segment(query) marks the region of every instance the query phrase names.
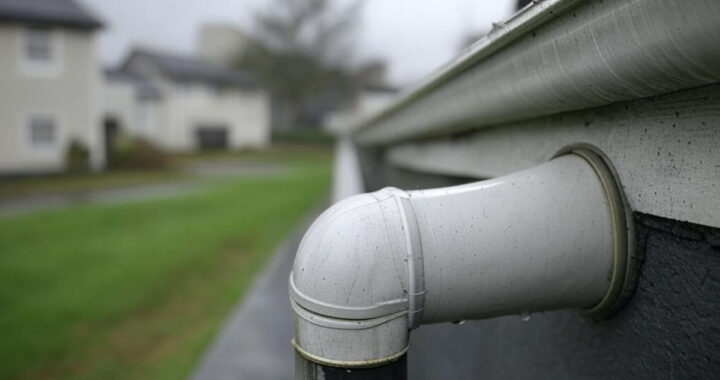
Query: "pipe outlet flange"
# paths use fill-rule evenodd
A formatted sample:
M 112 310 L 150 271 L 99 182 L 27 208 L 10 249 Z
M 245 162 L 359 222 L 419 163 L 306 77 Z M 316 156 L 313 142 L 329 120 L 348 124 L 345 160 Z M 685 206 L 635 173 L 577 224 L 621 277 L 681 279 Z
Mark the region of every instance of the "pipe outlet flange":
M 575 145 L 564 149 L 555 157 L 566 154 L 574 154 L 584 158 L 593 169 L 601 182 L 607 198 L 613 229 L 613 268 L 608 289 L 605 295 L 596 305 L 582 311 L 586 316 L 598 319 L 605 319 L 611 317 L 627 302 L 634 292 L 637 280 L 639 259 L 635 248 L 634 227 L 631 210 L 615 170 L 610 161 L 600 150 L 588 145 Z

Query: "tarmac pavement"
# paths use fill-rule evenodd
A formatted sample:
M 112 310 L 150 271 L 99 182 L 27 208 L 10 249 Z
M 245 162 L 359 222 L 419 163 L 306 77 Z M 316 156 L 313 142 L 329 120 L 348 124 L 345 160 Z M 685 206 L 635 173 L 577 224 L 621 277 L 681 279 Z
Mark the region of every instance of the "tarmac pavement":
M 277 250 L 263 272 L 259 274 L 246 296 L 234 310 L 199 363 L 191 377 L 192 380 L 281 380 L 294 378 L 294 352 L 290 342 L 293 336 L 293 319 L 288 297 L 288 280 L 297 247 L 306 229 L 317 214 L 312 213 L 313 218 L 308 218 L 292 233 L 290 238 Z

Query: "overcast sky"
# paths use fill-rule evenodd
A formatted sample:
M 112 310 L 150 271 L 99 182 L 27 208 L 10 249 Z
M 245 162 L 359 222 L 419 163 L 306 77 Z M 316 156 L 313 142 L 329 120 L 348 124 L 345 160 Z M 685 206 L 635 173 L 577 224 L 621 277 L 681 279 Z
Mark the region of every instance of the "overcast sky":
M 512 12 L 516 0 L 365 0 L 357 34 L 357 60 L 383 58 L 389 63 L 389 78 L 394 84 L 405 85 L 414 83 L 453 57 L 459 50 L 462 38 L 466 34 L 489 29 L 491 23 L 506 19 Z M 253 10 L 263 6 L 268 0 L 81 0 L 108 24 L 100 37 L 100 52 L 103 63 L 107 65 L 115 64 L 124 57 L 130 47 L 137 44 L 190 54 L 196 50 L 198 26 L 210 22 L 223 22 L 236 24 L 241 28 L 249 28 Z

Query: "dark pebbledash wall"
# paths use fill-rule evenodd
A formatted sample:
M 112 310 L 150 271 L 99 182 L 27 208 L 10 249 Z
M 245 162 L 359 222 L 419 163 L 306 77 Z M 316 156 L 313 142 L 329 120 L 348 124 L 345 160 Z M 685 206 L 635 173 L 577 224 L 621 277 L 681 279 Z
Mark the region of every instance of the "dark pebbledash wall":
M 408 359 L 409 379 L 720 379 L 720 230 L 636 213 L 635 217 L 638 236 L 638 246 L 644 257 L 635 294 L 628 304 L 615 316 L 605 321 L 595 321 L 584 318 L 576 311 L 560 311 L 533 314 L 525 323 L 518 317 L 506 317 L 480 321 L 469 321 L 463 325 L 443 324 L 422 326 L 413 333 Z

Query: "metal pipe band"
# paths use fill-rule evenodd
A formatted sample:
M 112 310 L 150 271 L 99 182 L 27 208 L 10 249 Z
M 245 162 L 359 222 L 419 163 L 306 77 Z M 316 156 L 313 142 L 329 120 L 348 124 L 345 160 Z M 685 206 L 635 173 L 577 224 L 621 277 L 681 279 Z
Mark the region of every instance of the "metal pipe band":
M 343 368 L 369 368 L 382 366 L 391 363 L 395 362 L 405 355 L 409 349 L 409 344 L 400 351 L 391 355 L 385 357 L 367 360 L 352 361 L 350 360 L 335 360 L 329 359 L 315 355 L 305 350 L 297 343 L 295 339 L 292 339 L 291 342 L 296 352 L 306 359 L 312 362 L 328 366 Z

